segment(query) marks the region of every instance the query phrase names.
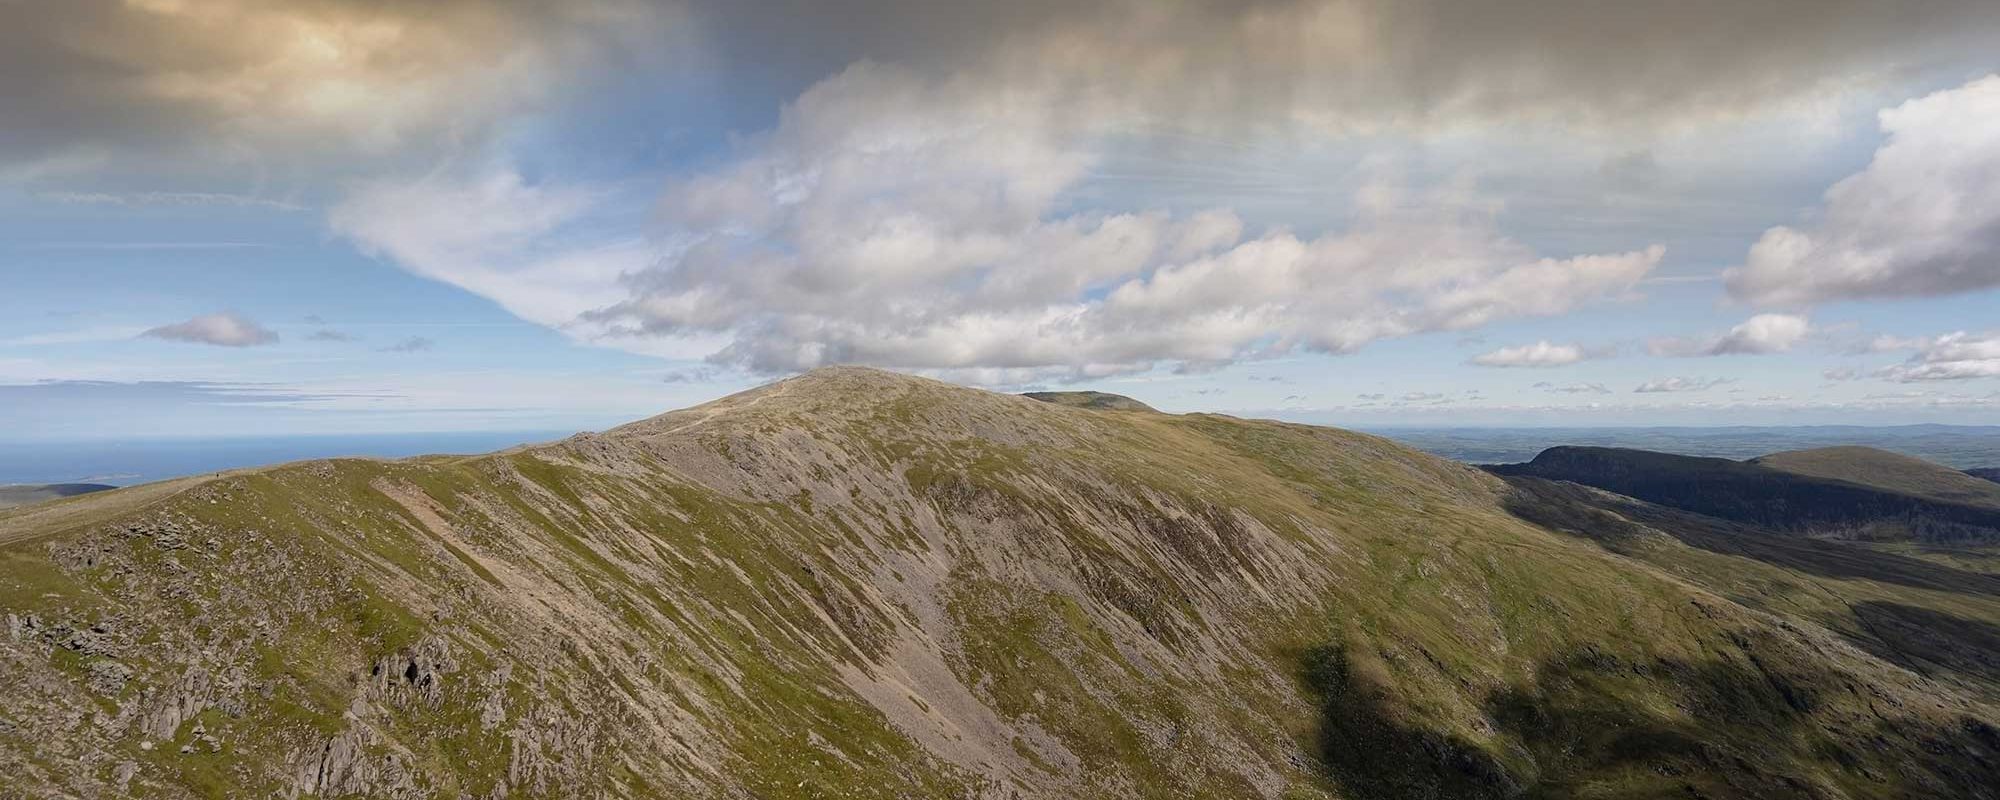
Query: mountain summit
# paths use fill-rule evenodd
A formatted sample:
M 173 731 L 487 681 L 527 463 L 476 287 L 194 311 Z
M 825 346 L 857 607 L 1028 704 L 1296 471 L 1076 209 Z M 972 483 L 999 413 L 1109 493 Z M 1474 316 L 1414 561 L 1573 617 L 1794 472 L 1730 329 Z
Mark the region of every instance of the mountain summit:
M 1962 662 L 1900 661 L 1870 649 L 1842 592 L 1979 626 L 2000 616 L 1994 592 L 1931 561 L 1910 568 L 1943 582 L 1921 590 L 1888 578 L 1831 577 L 1660 537 L 1572 484 L 1520 485 L 1374 437 L 1332 429 L 1196 414 L 1109 413 L 867 369 L 826 369 L 608 431 L 485 456 L 313 461 L 124 489 L 0 511 L 0 796 L 716 797 L 1806 797 L 1995 796 L 1997 679 Z

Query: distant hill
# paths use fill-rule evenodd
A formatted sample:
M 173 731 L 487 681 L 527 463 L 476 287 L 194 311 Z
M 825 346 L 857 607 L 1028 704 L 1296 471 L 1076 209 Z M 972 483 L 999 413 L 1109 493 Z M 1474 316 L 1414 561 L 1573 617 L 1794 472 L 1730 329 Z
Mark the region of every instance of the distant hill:
M 1966 474 L 1989 481 L 2000 482 L 2000 467 L 1991 467 L 1989 468 L 1977 468 L 1965 470 Z
M 1144 403 L 1123 395 L 1094 391 L 1069 391 L 1059 392 L 1049 391 L 1047 392 L 1031 392 L 1023 394 L 1028 398 L 1044 402 L 1081 408 L 1153 412 L 1155 409 Z
M 1859 539 L 1913 539 L 1932 542 L 2000 540 L 2000 508 L 1955 502 L 1771 467 L 1765 464 L 1614 448 L 1553 447 L 1526 463 L 1489 467 L 1496 475 L 1533 477 L 1584 484 L 1661 505 L 1785 532 Z M 1806 458 L 1797 461 L 1823 464 L 1829 460 Z
M 1864 446 L 1838 446 L 1776 453 L 1751 459 L 1749 463 L 1803 475 L 1832 479 L 1942 501 L 2000 508 L 2000 485 L 1977 477 L 1914 457 Z
M 8 507 L 107 490 L 116 488 L 108 485 L 81 483 L 65 483 L 60 484 L 26 485 L 0 485 L 0 508 Z

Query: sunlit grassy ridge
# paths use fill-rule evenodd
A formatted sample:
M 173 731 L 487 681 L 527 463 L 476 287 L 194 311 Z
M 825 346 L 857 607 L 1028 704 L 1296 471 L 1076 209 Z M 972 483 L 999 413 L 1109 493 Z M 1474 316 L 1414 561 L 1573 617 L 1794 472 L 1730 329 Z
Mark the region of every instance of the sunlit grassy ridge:
M 1796 473 L 1856 483 L 1938 500 L 2000 508 L 2000 484 L 1916 458 L 1869 447 L 1827 447 L 1770 454 L 1753 459 L 1751 463 Z
M 0 651 L 0 788 L 26 794 L 511 796 L 1010 797 L 1880 796 L 1985 796 L 2000 745 L 1975 667 L 1905 665 L 1864 651 L 1794 567 L 1730 552 L 1652 557 L 1523 511 L 1523 493 L 1491 476 L 1362 434 L 1217 416 L 1119 412 L 1045 403 L 868 370 L 836 368 L 596 435 L 485 457 L 311 462 L 70 500 L 0 515 L 0 606 L 10 616 Z M 1925 587 L 1856 577 L 1854 583 L 1908 605 L 1991 622 L 1991 592 L 1978 583 Z M 1731 580 L 1804 588 L 1739 594 Z

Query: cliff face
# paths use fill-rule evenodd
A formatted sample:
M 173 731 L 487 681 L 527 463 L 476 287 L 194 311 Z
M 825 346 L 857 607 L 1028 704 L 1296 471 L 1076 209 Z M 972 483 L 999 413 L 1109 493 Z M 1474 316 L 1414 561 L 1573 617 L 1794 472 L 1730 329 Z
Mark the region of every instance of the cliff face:
M 310 462 L 98 494 L 0 513 L 0 796 L 783 797 L 1411 797 L 1543 795 L 1992 796 L 2000 742 L 1983 683 L 1891 663 L 1805 613 L 1740 601 L 1709 580 L 1725 569 L 1681 576 L 1517 508 L 1521 494 L 1495 477 L 1356 433 L 1213 416 L 1118 413 L 1046 403 L 867 370 L 834 368 L 599 434 L 483 457 Z M 1976 586 L 1955 597 L 1962 614 L 1991 614 L 1994 599 Z

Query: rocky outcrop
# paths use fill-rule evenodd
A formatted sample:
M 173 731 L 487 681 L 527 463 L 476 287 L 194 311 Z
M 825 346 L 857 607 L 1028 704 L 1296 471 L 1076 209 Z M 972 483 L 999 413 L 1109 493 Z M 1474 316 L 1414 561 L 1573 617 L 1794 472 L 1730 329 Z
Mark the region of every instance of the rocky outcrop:
M 384 742 L 365 726 L 354 725 L 317 747 L 302 753 L 296 760 L 297 767 L 289 796 L 415 798 L 427 796 L 404 765 L 401 754 L 383 749 Z

